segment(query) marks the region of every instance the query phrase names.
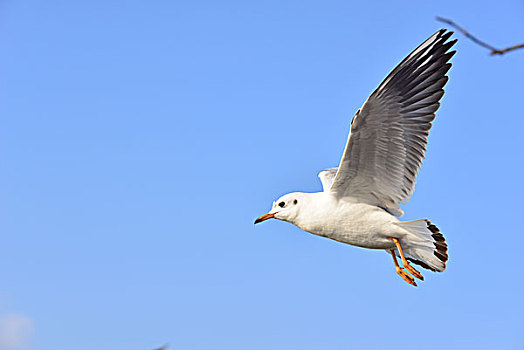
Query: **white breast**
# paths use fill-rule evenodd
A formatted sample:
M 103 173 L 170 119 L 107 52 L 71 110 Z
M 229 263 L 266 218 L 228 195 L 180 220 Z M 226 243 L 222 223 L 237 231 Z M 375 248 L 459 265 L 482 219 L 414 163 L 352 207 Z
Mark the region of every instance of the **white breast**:
M 398 219 L 384 210 L 375 206 L 363 203 L 355 203 L 345 200 L 339 200 L 334 196 L 329 193 L 323 192 L 310 194 L 310 199 L 304 206 L 297 217 L 292 223 L 304 230 L 311 233 L 353 245 L 367 248 L 384 249 L 392 248 L 393 244 L 390 238 L 394 231 L 397 227 L 393 223 L 398 221 Z

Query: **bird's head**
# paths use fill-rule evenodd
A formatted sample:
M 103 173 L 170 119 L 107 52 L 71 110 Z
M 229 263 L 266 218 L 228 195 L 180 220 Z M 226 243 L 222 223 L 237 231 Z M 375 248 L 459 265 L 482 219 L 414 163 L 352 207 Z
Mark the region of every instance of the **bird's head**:
M 291 193 L 283 196 L 274 202 L 272 208 L 268 213 L 261 216 L 255 220 L 254 224 L 256 224 L 272 218 L 285 221 L 292 222 L 298 215 L 304 197 L 302 193 Z

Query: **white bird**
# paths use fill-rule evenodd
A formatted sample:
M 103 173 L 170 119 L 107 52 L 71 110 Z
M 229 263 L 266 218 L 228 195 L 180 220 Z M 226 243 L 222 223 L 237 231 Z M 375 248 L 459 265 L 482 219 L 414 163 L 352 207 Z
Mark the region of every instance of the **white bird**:
M 449 51 L 457 40 L 447 41 L 453 33 L 442 29 L 433 35 L 412 52 L 390 73 L 356 113 L 351 123 L 351 127 L 345 150 L 338 167 L 321 171 L 318 175 L 323 185 L 323 192 L 311 193 L 289 193 L 275 201 L 270 211 L 256 219 L 255 224 L 273 218 L 289 222 L 310 233 L 359 247 L 385 250 L 391 254 L 398 274 L 407 282 L 416 286 L 414 277 L 423 280 L 423 276 L 408 261 L 436 272 L 444 271 L 448 260 L 447 243 L 437 227 L 426 219 L 402 222 L 396 217 L 404 215 L 399 204 L 408 201 L 413 192 L 417 173 L 421 165 L 426 149 L 428 135 L 444 92 L 443 88 L 448 80 L 447 73 L 451 67 L 450 60 L 456 51 Z M 398 265 L 397 256 L 401 258 L 403 267 Z

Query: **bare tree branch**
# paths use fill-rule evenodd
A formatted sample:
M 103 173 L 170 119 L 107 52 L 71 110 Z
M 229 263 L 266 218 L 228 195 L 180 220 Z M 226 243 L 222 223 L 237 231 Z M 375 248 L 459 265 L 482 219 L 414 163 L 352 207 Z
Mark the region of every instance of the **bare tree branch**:
M 437 16 L 436 19 L 449 25 L 455 28 L 460 32 L 470 39 L 474 42 L 481 46 L 490 50 L 490 55 L 501 55 L 509 51 L 515 50 L 517 49 L 524 48 L 524 43 L 512 46 L 502 49 L 498 49 L 480 40 L 471 34 L 466 30 L 450 20 L 442 17 Z
M 158 348 L 152 349 L 155 350 L 166 350 L 168 348 L 168 344 L 164 344 L 164 345 Z

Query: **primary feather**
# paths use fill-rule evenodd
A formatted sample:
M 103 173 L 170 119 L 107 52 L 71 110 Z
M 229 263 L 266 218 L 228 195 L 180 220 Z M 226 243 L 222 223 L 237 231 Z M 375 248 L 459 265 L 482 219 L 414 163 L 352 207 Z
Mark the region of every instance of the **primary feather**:
M 448 79 L 446 75 L 452 64 L 448 62 L 456 51 L 447 52 L 457 40 L 447 41 L 452 33 L 441 30 L 428 39 L 403 60 L 386 78 L 357 112 L 353 120 L 345 151 L 330 190 L 340 198 L 352 199 L 381 207 L 398 216 L 404 214 L 398 205 L 408 200 L 413 192 L 417 174 L 426 150 L 427 139 L 436 111 L 440 105 L 439 101 L 444 93 L 443 88 Z

